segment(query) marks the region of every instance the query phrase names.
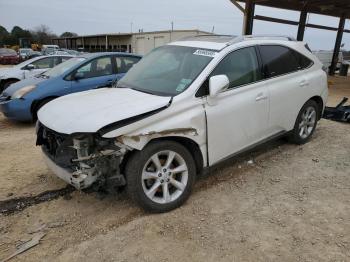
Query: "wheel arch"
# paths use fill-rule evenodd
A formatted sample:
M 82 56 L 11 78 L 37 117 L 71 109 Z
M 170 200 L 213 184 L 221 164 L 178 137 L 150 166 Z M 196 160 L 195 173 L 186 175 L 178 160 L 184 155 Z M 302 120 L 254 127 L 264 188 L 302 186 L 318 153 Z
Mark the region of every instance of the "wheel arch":
M 187 137 L 179 136 L 165 136 L 163 137 L 159 137 L 150 139 L 144 146 L 143 148 L 147 146 L 147 145 L 151 143 L 155 143 L 158 141 L 171 141 L 176 142 L 180 144 L 186 148 L 192 156 L 195 163 L 197 174 L 199 174 L 202 172 L 204 165 L 204 161 L 202 153 L 198 144 L 193 140 Z M 121 164 L 121 170 L 123 173 L 126 165 L 126 164 L 132 155 L 138 149 L 134 149 L 136 150 L 130 151 L 125 155 Z
M 0 87 L 4 87 L 2 86 L 6 84 L 5 83 L 12 81 L 16 81 L 16 82 L 20 81 L 20 79 L 13 77 L 9 78 L 3 79 L 0 80 Z
M 50 96 L 46 97 L 39 99 L 34 100 L 31 105 L 30 111 L 33 117 L 33 120 L 36 116 L 36 113 L 38 109 L 38 108 L 44 101 L 48 101 L 58 98 L 58 96 Z
M 315 101 L 318 106 L 319 113 L 318 116 L 318 120 L 320 120 L 321 119 L 324 106 L 324 102 L 321 96 L 314 96 L 312 97 L 308 100 L 312 100 Z

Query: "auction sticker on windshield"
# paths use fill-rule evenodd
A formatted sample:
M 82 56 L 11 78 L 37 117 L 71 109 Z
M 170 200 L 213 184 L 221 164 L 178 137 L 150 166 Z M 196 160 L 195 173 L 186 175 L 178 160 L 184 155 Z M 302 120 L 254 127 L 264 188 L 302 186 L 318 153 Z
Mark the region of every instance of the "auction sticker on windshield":
M 214 57 L 216 54 L 216 52 L 207 50 L 203 50 L 199 49 L 197 50 L 192 54 L 197 55 L 206 56 L 210 57 Z

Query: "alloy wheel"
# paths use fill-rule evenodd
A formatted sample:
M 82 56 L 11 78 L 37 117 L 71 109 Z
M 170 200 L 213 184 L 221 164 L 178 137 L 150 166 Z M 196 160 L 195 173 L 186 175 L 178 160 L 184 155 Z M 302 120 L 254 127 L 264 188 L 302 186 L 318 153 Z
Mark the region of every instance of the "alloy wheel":
M 142 172 L 142 187 L 146 196 L 153 201 L 160 204 L 166 204 L 174 201 L 180 197 L 185 191 L 188 181 L 188 167 L 183 157 L 179 154 L 170 150 L 158 152 L 156 154 L 152 155 L 145 165 Z
M 316 119 L 317 115 L 316 110 L 314 107 L 310 106 L 306 108 L 305 109 L 301 116 L 298 132 L 300 137 L 303 139 L 305 139 L 309 137 L 313 131 L 315 127 L 316 123 Z

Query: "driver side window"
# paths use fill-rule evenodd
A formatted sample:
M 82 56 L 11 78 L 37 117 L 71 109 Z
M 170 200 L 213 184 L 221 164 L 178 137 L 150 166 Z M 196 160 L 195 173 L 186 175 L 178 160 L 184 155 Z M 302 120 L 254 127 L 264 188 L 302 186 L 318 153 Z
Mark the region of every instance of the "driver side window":
M 30 64 L 34 65 L 34 68 L 37 69 L 41 69 L 52 68 L 53 66 L 53 58 L 51 57 L 47 57 L 33 62 Z
M 236 88 L 240 86 L 255 82 L 262 79 L 259 64 L 257 58 L 256 52 L 254 47 L 247 47 L 249 48 L 244 48 L 234 51 L 226 56 L 217 66 L 209 77 L 223 74 L 228 76 L 230 82 L 229 89 Z
M 99 58 L 95 59 L 79 68 L 76 73 L 82 73 L 84 77 L 82 78 L 84 79 L 109 75 L 113 74 L 112 66 L 110 57 L 101 57 L 103 58 Z

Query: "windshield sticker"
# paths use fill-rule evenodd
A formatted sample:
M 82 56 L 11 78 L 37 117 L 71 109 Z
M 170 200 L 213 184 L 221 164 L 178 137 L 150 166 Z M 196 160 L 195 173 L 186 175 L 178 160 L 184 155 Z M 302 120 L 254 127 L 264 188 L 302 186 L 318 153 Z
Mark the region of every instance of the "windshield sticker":
M 182 92 L 192 81 L 192 79 L 182 79 L 176 89 L 177 92 Z
M 212 57 L 215 57 L 216 53 L 216 52 L 211 51 L 207 50 L 201 50 L 199 49 L 197 50 L 192 54 L 197 55 Z

